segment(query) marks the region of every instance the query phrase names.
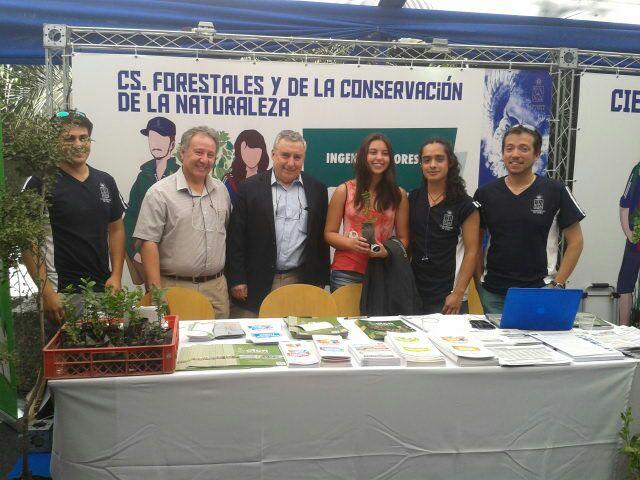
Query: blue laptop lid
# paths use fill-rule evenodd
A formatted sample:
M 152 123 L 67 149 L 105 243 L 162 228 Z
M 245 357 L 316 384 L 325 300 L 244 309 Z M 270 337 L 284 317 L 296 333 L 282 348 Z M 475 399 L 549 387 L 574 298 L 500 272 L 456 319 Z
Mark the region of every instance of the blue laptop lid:
M 524 288 L 510 288 L 507 293 L 500 324 L 500 328 L 506 328 L 528 330 L 571 330 L 583 293 L 580 289 Z

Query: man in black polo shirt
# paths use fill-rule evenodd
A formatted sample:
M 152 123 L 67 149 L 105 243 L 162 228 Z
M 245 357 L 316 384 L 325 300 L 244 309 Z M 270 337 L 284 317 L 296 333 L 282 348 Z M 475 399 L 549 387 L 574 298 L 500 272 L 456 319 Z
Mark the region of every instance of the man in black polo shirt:
M 82 278 L 87 278 L 96 282 L 95 291 L 102 292 L 108 285 L 115 290 L 120 290 L 124 256 L 124 225 L 122 219 L 123 207 L 115 181 L 110 175 L 87 165 L 93 125 L 85 115 L 76 111 L 57 113 L 51 121 L 59 121 L 63 127 L 60 139 L 68 153 L 68 159 L 59 165 L 55 182 L 48 195 L 50 231 L 42 254 L 45 261 L 37 262 L 32 252 L 24 252 L 23 261 L 33 279 L 40 278 L 45 312 L 49 319 L 60 323 L 63 316 L 63 310 L 58 293 L 70 285 L 76 290 Z M 26 181 L 25 188 L 41 191 L 43 182 L 33 175 Z M 112 271 L 108 270 L 110 259 Z
M 533 166 L 540 156 L 542 139 L 539 133 L 531 127 L 520 125 L 510 128 L 503 138 L 502 147 L 503 159 L 508 175 L 480 187 L 473 196 L 481 205 L 481 239 L 485 229 L 489 234 L 485 266 L 480 256 L 474 277 L 485 313 L 501 313 L 508 287 L 540 287 L 549 286 L 562 288 L 578 262 L 583 246 L 582 232 L 579 223 L 585 216 L 568 189 L 561 182 L 533 174 Z M 566 250 L 556 274 L 559 232 L 564 234 Z

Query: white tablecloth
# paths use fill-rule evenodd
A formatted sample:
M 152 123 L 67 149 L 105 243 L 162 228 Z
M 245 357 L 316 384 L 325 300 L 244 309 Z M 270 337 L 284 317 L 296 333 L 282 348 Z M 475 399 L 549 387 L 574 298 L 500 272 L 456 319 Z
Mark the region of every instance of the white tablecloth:
M 630 360 L 555 367 L 499 368 L 438 368 L 266 369 L 181 372 L 171 375 L 50 381 L 55 400 L 55 422 L 52 470 L 54 478 L 67 480 L 108 479 L 308 479 L 614 479 L 617 458 L 619 417 L 629 400 L 636 364 Z

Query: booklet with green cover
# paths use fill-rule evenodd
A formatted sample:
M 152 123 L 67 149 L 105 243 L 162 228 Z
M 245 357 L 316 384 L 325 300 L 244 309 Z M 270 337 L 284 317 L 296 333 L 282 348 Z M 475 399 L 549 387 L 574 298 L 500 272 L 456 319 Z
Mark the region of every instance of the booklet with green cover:
M 387 332 L 392 332 L 407 333 L 416 331 L 415 329 L 406 324 L 403 320 L 399 319 L 389 320 L 372 320 L 358 319 L 354 321 L 358 327 L 368 336 L 374 340 L 384 340 Z
M 298 339 L 311 339 L 313 335 L 339 335 L 343 338 L 348 337 L 348 330 L 340 324 L 336 317 L 302 317 L 289 316 L 285 320 L 293 338 Z
M 176 370 L 208 369 L 217 368 L 252 368 L 282 366 L 286 366 L 286 362 L 280 350 L 278 345 L 232 344 L 202 344 L 184 347 L 179 350 L 176 366 Z

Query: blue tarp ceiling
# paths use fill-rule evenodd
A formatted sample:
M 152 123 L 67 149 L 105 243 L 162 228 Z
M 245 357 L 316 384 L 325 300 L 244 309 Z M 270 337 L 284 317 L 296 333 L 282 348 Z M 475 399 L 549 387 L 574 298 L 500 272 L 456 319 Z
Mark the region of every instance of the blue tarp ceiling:
M 389 8 L 370 6 L 301 2 L 286 0 L 93 0 L 70 1 L 50 0 L 0 0 L 0 63 L 16 63 L 21 64 L 44 63 L 44 50 L 42 46 L 42 23 L 123 28 L 182 30 L 197 26 L 198 21 L 212 21 L 219 32 L 265 35 L 278 35 L 332 38 L 389 40 L 406 37 L 430 40 L 435 37 L 448 39 L 452 44 L 565 47 L 617 52 L 640 53 L 640 26 L 632 25 L 533 17 Z

